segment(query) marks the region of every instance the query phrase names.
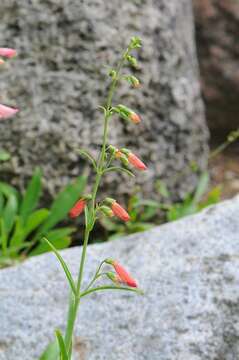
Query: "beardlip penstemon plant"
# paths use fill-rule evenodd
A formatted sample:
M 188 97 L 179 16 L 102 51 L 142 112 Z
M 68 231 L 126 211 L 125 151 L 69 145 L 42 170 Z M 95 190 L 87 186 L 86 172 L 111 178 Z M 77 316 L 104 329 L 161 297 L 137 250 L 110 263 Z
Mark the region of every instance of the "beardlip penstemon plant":
M 107 198 L 102 201 L 98 202 L 97 197 L 98 189 L 103 175 L 112 171 L 119 171 L 126 172 L 128 175 L 135 176 L 126 166 L 131 165 L 137 169 L 142 170 L 146 170 L 145 164 L 134 154 L 129 150 L 124 148 L 120 149 L 108 144 L 108 133 L 109 123 L 111 119 L 115 114 L 124 120 L 137 124 L 141 121 L 140 116 L 126 106 L 122 105 L 113 106 L 112 103 L 114 93 L 118 83 L 122 80 L 127 80 L 133 88 L 139 88 L 139 80 L 134 76 L 121 74 L 123 68 L 128 62 L 132 67 L 137 67 L 137 63 L 136 59 L 132 54 L 132 50 L 141 47 L 141 40 L 137 37 L 133 37 L 128 47 L 124 52 L 118 64 L 117 68 L 110 71 L 111 83 L 107 100 L 105 106 L 99 106 L 104 115 L 103 138 L 102 145 L 98 160 L 95 160 L 87 150 L 80 150 L 81 155 L 85 156 L 91 163 L 96 174 L 91 194 L 87 194 L 79 199 L 69 213 L 70 218 L 76 218 L 84 212 L 85 216 L 85 221 L 84 240 L 77 281 L 75 281 L 66 263 L 60 254 L 52 244 L 45 237 L 44 239 L 57 257 L 65 273 L 71 292 L 65 336 L 63 337 L 59 329 L 55 331 L 56 338 L 55 342 L 50 344 L 40 359 L 53 359 L 70 360 L 72 357 L 72 352 L 74 329 L 81 299 L 94 292 L 106 290 L 118 290 L 131 291 L 142 295 L 142 290 L 139 289 L 137 283 L 129 273 L 116 260 L 108 258 L 102 261 L 89 284 L 82 290 L 82 284 L 86 255 L 89 236 L 99 215 L 110 217 L 115 216 L 119 218 L 123 221 L 128 221 L 130 218 L 126 210 L 112 198 Z M 96 285 L 98 279 L 106 278 L 109 282 L 104 285 Z M 120 161 L 124 166 L 112 165 L 112 161 Z M 102 270 L 105 265 L 110 266 L 113 271 Z

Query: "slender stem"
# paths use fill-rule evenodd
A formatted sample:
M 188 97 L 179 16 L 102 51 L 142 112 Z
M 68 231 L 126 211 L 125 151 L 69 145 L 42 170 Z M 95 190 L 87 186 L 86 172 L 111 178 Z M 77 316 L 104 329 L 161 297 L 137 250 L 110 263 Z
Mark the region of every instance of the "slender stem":
M 226 149 L 226 148 L 232 143 L 227 141 L 225 142 L 217 147 L 217 148 L 210 153 L 208 161 L 209 160 L 210 160 L 217 156 L 218 155 Z
M 67 351 L 70 352 L 70 351 L 72 344 L 72 336 L 74 328 L 75 320 L 76 320 L 77 312 L 79 304 L 79 299 L 77 299 L 71 292 L 70 296 L 69 307 L 68 311 L 67 326 L 65 337 L 65 343 Z
M 86 255 L 86 253 L 88 242 L 90 232 L 88 228 L 89 227 L 86 227 L 85 232 L 83 248 L 82 252 L 80 265 L 78 278 L 77 283 L 76 293 L 79 295 L 81 285 L 83 276 L 83 271 Z
M 102 261 L 99 266 L 93 278 L 90 282 L 87 287 L 84 291 L 88 290 L 93 284 L 98 277 L 99 277 L 99 273 L 103 264 L 106 262 L 104 261 Z
M 76 319 L 80 301 L 79 297 L 81 284 L 83 275 L 83 271 L 85 260 L 88 241 L 90 232 L 88 227 L 86 223 L 84 241 L 83 248 L 81 258 L 79 271 L 76 288 L 76 295 L 72 301 L 69 306 L 69 309 L 67 323 L 67 327 L 65 337 L 65 342 L 66 348 L 68 352 L 70 351 L 72 344 L 72 338 Z
M 120 287 L 115 286 L 111 285 L 104 285 L 106 286 L 101 286 L 87 290 L 81 293 L 80 297 L 82 298 L 83 297 L 89 294 L 97 291 L 110 290 L 121 290 L 135 292 L 142 294 L 143 294 L 143 292 L 137 288 L 127 287 L 120 286 Z
M 82 281 L 87 248 L 90 233 L 92 229 L 92 225 L 95 221 L 95 211 L 96 199 L 97 193 L 104 170 L 105 161 L 106 153 L 106 149 L 108 134 L 108 129 L 109 119 L 111 115 L 110 111 L 112 104 L 112 100 L 116 85 L 119 79 L 119 74 L 123 65 L 126 56 L 129 50 L 127 49 L 123 55 L 118 65 L 116 70 L 116 74 L 111 83 L 107 100 L 106 104 L 106 108 L 104 120 L 103 141 L 100 155 L 99 159 L 97 163 L 97 172 L 94 186 L 93 187 L 91 205 L 89 210 L 90 216 L 90 224 L 88 223 L 85 224 L 85 230 L 83 246 L 76 288 L 76 295 L 70 302 L 67 323 L 67 327 L 65 337 L 65 341 L 67 352 L 70 353 L 72 346 L 72 338 L 76 319 L 80 302 L 81 292 L 80 294 Z

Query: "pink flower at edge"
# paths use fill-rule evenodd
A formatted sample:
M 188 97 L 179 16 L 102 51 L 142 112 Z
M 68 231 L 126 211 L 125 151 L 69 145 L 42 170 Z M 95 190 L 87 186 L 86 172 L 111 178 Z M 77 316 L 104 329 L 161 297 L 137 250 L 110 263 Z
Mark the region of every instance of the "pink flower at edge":
M 11 117 L 15 115 L 19 110 L 15 108 L 13 108 L 0 104 L 0 119 L 6 119 Z
M 128 286 L 137 288 L 138 286 L 136 280 L 132 278 L 132 276 L 125 270 L 123 266 L 118 263 L 117 261 L 113 261 L 112 264 L 119 278 L 117 279 L 122 283 L 128 285 Z
M 9 58 L 15 57 L 17 54 L 16 50 L 11 48 L 0 48 L 0 56 L 4 57 Z

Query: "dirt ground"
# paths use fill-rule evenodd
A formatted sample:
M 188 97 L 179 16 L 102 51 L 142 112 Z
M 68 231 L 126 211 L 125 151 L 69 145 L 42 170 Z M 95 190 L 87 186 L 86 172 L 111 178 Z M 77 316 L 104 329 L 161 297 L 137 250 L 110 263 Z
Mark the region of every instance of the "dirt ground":
M 222 153 L 218 155 L 213 159 L 210 162 L 209 170 L 211 175 L 211 180 L 212 186 L 218 185 L 222 185 L 222 199 L 226 199 L 231 198 L 239 193 L 239 141 L 238 143 L 230 147 Z

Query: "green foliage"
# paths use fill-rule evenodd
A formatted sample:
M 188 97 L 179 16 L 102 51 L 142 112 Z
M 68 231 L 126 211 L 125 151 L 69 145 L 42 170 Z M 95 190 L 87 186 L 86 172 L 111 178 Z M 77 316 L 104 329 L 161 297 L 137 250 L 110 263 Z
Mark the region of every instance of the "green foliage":
M 56 249 L 62 249 L 68 247 L 71 242 L 71 234 L 76 230 L 72 227 L 65 227 L 55 228 L 55 226 L 65 218 L 70 209 L 80 196 L 85 186 L 85 178 L 79 176 L 75 182 L 69 185 L 59 193 L 49 209 L 43 208 L 37 209 L 42 190 L 41 181 L 42 174 L 40 170 L 36 169 L 30 181 L 24 194 L 22 195 L 14 188 L 5 183 L 0 182 L 0 267 L 8 265 L 14 262 L 19 261 L 28 256 L 38 255 L 43 253 L 49 251 L 49 246 L 39 240 L 45 235 Z
M 198 212 L 204 208 L 219 202 L 221 197 L 221 189 L 219 186 L 212 188 L 208 193 L 209 181 L 209 176 L 207 172 L 204 172 L 200 177 L 196 188 L 193 193 L 188 193 L 185 197 L 182 202 L 169 205 L 166 211 L 166 217 L 167 221 L 174 221 L 186 216 L 194 214 Z
M 61 360 L 70 360 L 69 355 L 68 357 L 66 346 L 62 335 L 59 329 L 57 329 L 56 331 L 55 329 L 55 334 L 58 341 L 58 345 L 60 350 L 60 353 L 61 357 L 60 355 Z
M 59 358 L 59 348 L 57 338 L 55 341 L 50 343 L 47 347 L 43 354 L 41 356 L 39 360 L 55 360 Z
M 4 162 L 10 160 L 11 156 L 10 153 L 5 150 L 1 149 L 0 150 L 0 162 Z
M 201 175 L 194 191 L 187 193 L 181 202 L 174 203 L 170 201 L 171 195 L 165 183 L 159 180 L 156 185 L 157 191 L 159 198 L 157 201 L 153 200 L 143 200 L 137 193 L 130 197 L 128 205 L 128 212 L 131 219 L 127 223 L 123 223 L 111 218 L 103 217 L 101 223 L 108 233 L 107 239 L 111 240 L 121 236 L 148 230 L 152 227 L 160 224 L 166 221 L 168 222 L 177 220 L 183 217 L 197 213 L 204 208 L 219 202 L 221 197 L 221 190 L 220 186 L 217 186 L 208 191 L 209 185 L 209 176 L 208 172 L 201 173 Z
M 120 236 L 148 230 L 156 224 L 152 221 L 156 215 L 160 206 L 158 202 L 151 200 L 143 200 L 138 193 L 136 193 L 130 197 L 127 210 L 130 216 L 130 221 L 123 223 L 119 221 L 105 216 L 100 219 L 100 221 L 103 226 L 109 234 L 109 239 L 111 240 Z

